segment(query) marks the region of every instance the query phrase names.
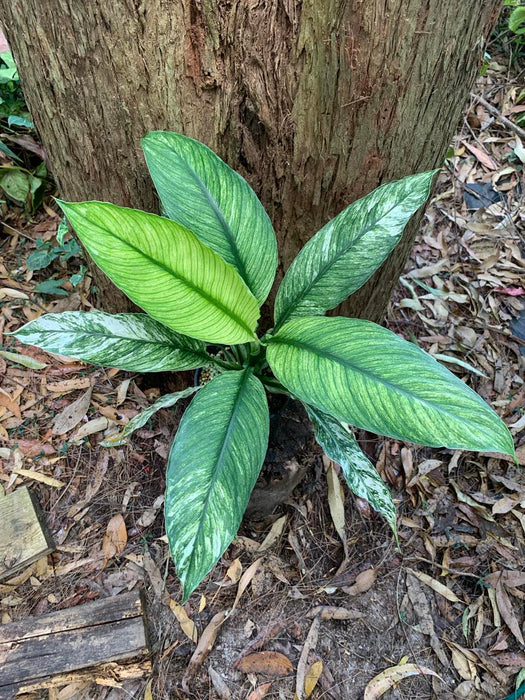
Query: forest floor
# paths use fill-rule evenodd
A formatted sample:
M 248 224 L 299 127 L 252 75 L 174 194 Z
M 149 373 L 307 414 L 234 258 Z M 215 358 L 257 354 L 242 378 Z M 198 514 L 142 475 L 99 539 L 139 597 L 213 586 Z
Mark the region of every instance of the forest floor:
M 298 461 L 309 462 L 308 476 L 270 520 L 245 520 L 238 537 L 183 609 L 164 534 L 162 506 L 166 457 L 181 409 L 161 411 L 123 447 L 103 448 L 99 444 L 160 395 L 162 375 L 141 376 L 83 365 L 18 344 L 7 334 L 42 313 L 93 308 L 94 298 L 78 251 L 69 235 L 61 247 L 56 239 L 60 218 L 50 197 L 31 216 L 4 202 L 0 250 L 0 487 L 8 494 L 25 484 L 36 492 L 57 547 L 55 552 L 0 585 L 1 623 L 64 609 L 140 586 L 147 591 L 153 670 L 144 677 L 119 683 L 106 674 L 94 681 L 82 680 L 35 695 L 54 700 L 108 698 L 228 698 L 248 700 L 306 697 L 340 700 L 375 699 L 387 690 L 387 698 L 492 698 L 502 700 L 525 682 L 524 622 L 525 618 L 525 473 L 504 456 L 425 448 L 367 435 L 367 449 L 393 493 L 398 511 L 400 549 L 382 519 L 344 489 L 345 522 L 332 518 L 330 505 L 342 498 L 338 489 L 328 489 L 326 471 L 332 467 L 308 438 L 299 454 L 276 454 L 284 472 L 296 469 Z M 390 305 L 387 326 L 440 359 L 498 411 L 513 433 L 521 467 L 525 465 L 525 212 L 523 205 L 525 142 L 473 98 L 464 116 L 408 264 Z M 525 109 L 519 77 L 500 56 L 492 58 L 474 90 L 504 116 L 515 121 Z

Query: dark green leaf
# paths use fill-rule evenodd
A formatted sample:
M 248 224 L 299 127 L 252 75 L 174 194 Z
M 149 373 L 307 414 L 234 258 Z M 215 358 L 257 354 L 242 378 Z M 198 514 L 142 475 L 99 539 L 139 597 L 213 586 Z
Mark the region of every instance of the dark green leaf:
M 165 507 L 166 529 L 171 551 L 183 589 L 184 601 L 213 567 L 235 536 L 262 465 L 267 447 L 269 424 L 269 416 L 265 392 L 259 380 L 248 370 L 234 372 L 226 372 L 216 377 L 197 394 L 182 418 L 169 458 Z
M 315 429 L 315 438 L 328 457 L 340 465 L 348 485 L 355 495 L 368 501 L 375 510 L 383 515 L 397 537 L 395 506 L 389 491 L 374 466 L 362 451 L 353 435 L 345 424 L 312 406 L 305 404 L 306 409 Z
M 322 314 L 335 307 L 365 283 L 386 258 L 400 240 L 403 230 L 413 214 L 428 198 L 432 179 L 436 171 L 426 172 L 383 185 L 363 198 L 353 203 L 321 229 L 303 248 L 288 270 L 278 291 L 275 307 L 275 320 L 277 329 L 292 318 Z
M 167 216 L 195 233 L 203 243 L 218 254 L 236 269 L 260 304 L 264 302 L 273 283 L 277 262 L 277 245 L 270 219 L 253 191 L 245 180 L 202 143 L 176 133 L 159 131 L 147 134 L 143 141 L 143 148 L 151 175 L 161 199 L 163 211 Z

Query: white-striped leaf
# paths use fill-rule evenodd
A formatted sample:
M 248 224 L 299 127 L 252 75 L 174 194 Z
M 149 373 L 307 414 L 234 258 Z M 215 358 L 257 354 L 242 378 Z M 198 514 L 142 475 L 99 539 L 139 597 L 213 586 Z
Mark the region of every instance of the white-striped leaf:
M 262 384 L 249 370 L 231 371 L 219 375 L 199 391 L 184 414 L 169 456 L 165 506 L 166 529 L 171 551 L 183 589 L 184 601 L 213 567 L 235 536 L 262 465 L 267 447 L 269 428 L 269 416 L 266 397 Z
M 399 241 L 406 225 L 413 214 L 428 198 L 432 179 L 436 171 L 433 171 L 408 177 L 382 186 L 363 198 L 353 203 L 327 224 L 305 245 L 289 268 L 278 291 L 275 306 L 275 321 L 277 329 L 287 321 L 297 317 L 320 315 L 335 307 L 364 284 L 387 257 Z
M 209 363 L 210 359 L 202 342 L 177 333 L 144 314 L 110 314 L 98 311 L 84 312 L 65 312 L 57 314 L 46 314 L 28 323 L 13 333 L 21 342 L 36 346 L 48 352 L 74 358 L 94 364 L 136 372 L 154 372 L 195 369 Z
M 147 133 L 142 142 L 148 166 L 161 200 L 163 211 L 167 216 L 195 233 L 205 245 L 212 249 L 236 269 L 260 304 L 264 302 L 272 285 L 277 264 L 277 246 L 274 232 L 269 218 L 254 192 L 245 180 L 202 143 L 176 133 L 159 131 Z
M 119 433 L 110 436 L 104 441 L 99 444 L 108 447 L 124 444 L 134 431 L 144 426 L 153 415 L 161 409 L 172 407 L 180 400 L 189 397 L 201 387 L 190 387 L 186 389 L 175 393 L 163 395 L 159 399 L 132 418 L 129 421 Z
M 316 439 L 328 457 L 340 465 L 348 485 L 355 495 L 368 501 L 371 506 L 379 513 L 383 515 L 397 537 L 396 518 L 395 506 L 390 493 L 374 466 L 362 451 L 353 435 L 346 425 L 329 415 L 305 403 L 305 407 L 314 426 Z
M 65 203 L 58 202 L 94 261 L 128 297 L 155 319 L 176 331 L 212 343 L 234 344 L 253 341 L 256 337 L 254 332 L 259 314 L 257 301 L 234 269 L 219 256 L 200 242 L 194 234 L 173 221 L 140 211 L 100 202 Z
M 384 328 L 362 319 L 314 317 L 291 320 L 274 336 L 269 339 L 267 357 L 274 374 L 294 395 L 344 422 L 381 434 L 430 446 L 443 446 L 455 449 L 502 452 L 514 456 L 513 442 L 507 427 L 495 412 L 473 391 L 425 352 Z

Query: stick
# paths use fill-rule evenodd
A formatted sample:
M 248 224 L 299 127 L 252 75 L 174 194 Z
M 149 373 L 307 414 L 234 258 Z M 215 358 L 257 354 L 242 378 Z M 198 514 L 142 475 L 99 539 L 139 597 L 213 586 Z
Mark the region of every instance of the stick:
M 471 98 L 475 99 L 478 103 L 482 105 L 487 111 L 508 128 L 516 133 L 520 138 L 525 140 L 525 130 L 520 127 L 502 115 L 497 108 L 496 108 L 488 102 L 482 97 L 471 93 Z

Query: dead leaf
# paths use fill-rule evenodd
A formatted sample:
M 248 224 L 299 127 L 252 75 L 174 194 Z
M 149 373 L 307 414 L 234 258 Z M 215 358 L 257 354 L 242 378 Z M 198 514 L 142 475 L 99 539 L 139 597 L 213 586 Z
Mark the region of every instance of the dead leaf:
M 413 570 L 407 567 L 406 571 L 415 577 L 441 595 L 451 602 L 462 602 L 455 593 L 448 588 L 448 587 L 424 573 Z
M 24 469 L 18 468 L 20 469 L 13 469 L 12 472 L 45 484 L 52 487 L 57 488 L 63 488 L 67 483 L 58 480 L 45 474 L 31 470 Z
M 304 700 L 308 696 L 306 693 L 306 682 L 308 666 L 308 657 L 311 651 L 315 650 L 318 639 L 320 624 L 320 617 L 315 617 L 312 622 L 311 626 L 303 646 L 297 667 L 296 682 L 296 695 L 299 700 Z
M 270 689 L 272 684 L 270 681 L 261 685 L 252 691 L 247 698 L 247 700 L 262 700 L 266 695 Z
M 490 156 L 480 149 L 472 145 L 466 141 L 461 141 L 465 146 L 477 159 L 481 163 L 490 170 L 497 170 L 497 167 L 493 160 L 490 157 Z
M 2 389 L 0 392 L 0 406 L 3 406 L 9 410 L 12 414 L 18 418 L 21 418 L 21 412 L 19 407 L 17 403 L 5 392 Z
M 377 578 L 377 572 L 374 568 L 370 568 L 357 575 L 355 582 L 352 586 L 342 588 L 343 591 L 349 595 L 354 596 L 358 595 L 367 591 L 373 586 Z
M 236 558 L 229 567 L 226 573 L 226 578 L 229 578 L 234 584 L 238 582 L 241 576 L 242 572 L 242 564 L 239 558 Z
M 363 612 L 358 610 L 341 607 L 331 606 L 317 606 L 310 611 L 306 616 L 310 618 L 318 616 L 323 620 L 354 620 L 361 619 L 365 616 Z
M 364 696 L 364 700 L 375 700 L 380 697 L 391 688 L 402 680 L 409 677 L 417 675 L 432 675 L 439 679 L 439 676 L 431 669 L 411 663 L 404 663 L 387 669 L 376 676 L 366 685 Z
M 77 426 L 78 424 L 87 413 L 91 400 L 92 388 L 90 387 L 86 392 L 75 401 L 69 405 L 59 414 L 54 418 L 52 432 L 56 435 L 64 435 Z
M 243 657 L 235 664 L 235 668 L 243 673 L 259 673 L 270 676 L 281 677 L 289 675 L 293 673 L 293 667 L 290 660 L 284 654 L 274 651 L 264 651 L 253 653 Z
M 192 642 L 197 643 L 198 641 L 198 632 L 195 624 L 188 615 L 184 607 L 176 602 L 172 599 L 170 599 L 169 604 L 170 609 L 171 609 L 180 625 L 181 629 Z
M 143 700 L 153 700 L 152 687 L 152 681 L 151 678 L 148 682 L 144 691 Z
M 496 586 L 496 603 L 501 616 L 515 637 L 522 646 L 525 642 L 520 627 L 520 625 L 516 617 L 509 597 L 501 581 Z
M 273 523 L 271 528 L 269 532 L 259 547 L 257 551 L 259 553 L 265 551 L 271 547 L 275 542 L 277 542 L 282 535 L 287 521 L 287 516 L 282 516 Z
M 230 700 L 231 696 L 231 692 L 226 683 L 222 677 L 210 664 L 208 669 L 208 673 L 213 685 L 215 691 L 221 700 Z
M 336 472 L 331 462 L 327 469 L 326 474 L 328 493 L 328 501 L 330 513 L 337 533 L 342 541 L 344 551 L 345 559 L 348 559 L 348 549 L 345 525 L 345 520 L 344 503 L 341 485 Z
M 106 561 L 123 552 L 127 543 L 127 532 L 125 522 L 122 514 L 118 514 L 113 516 L 108 523 L 102 545 L 102 551 L 106 560 Z
M 313 663 L 309 668 L 306 675 L 305 680 L 304 686 L 305 700 L 309 698 L 313 692 L 318 682 L 323 670 L 323 662 L 320 660 Z
M 74 379 L 66 380 L 47 384 L 46 387 L 51 392 L 63 394 L 76 390 L 87 389 L 91 386 L 91 381 L 89 377 L 80 377 Z
M 252 563 L 242 576 L 240 580 L 235 600 L 229 614 L 231 614 L 236 607 L 246 588 L 257 572 L 262 561 L 262 559 L 258 559 Z
M 144 511 L 140 517 L 137 522 L 137 527 L 145 528 L 150 526 L 155 520 L 157 516 L 159 510 L 164 502 L 164 494 L 157 497 L 152 505 Z
M 182 679 L 182 687 L 185 693 L 190 693 L 190 687 L 189 683 L 195 675 L 211 651 L 216 640 L 220 628 L 226 617 L 226 610 L 216 614 L 211 620 L 203 632 Z
M 83 438 L 96 433 L 107 429 L 108 425 L 108 419 L 105 417 L 99 417 L 94 419 L 87 422 L 78 429 L 71 438 L 68 442 L 74 442 L 83 440 Z

